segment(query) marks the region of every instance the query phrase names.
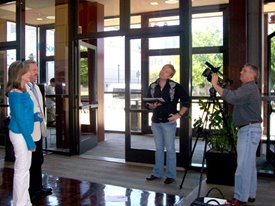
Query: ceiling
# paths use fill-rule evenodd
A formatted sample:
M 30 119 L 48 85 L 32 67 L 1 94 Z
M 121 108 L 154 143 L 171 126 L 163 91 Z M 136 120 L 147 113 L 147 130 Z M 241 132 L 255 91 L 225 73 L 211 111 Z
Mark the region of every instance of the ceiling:
M 53 19 L 48 19 L 50 16 L 51 18 L 55 17 L 55 0 L 26 0 L 26 23 L 32 25 L 37 25 L 50 24 L 56 21 Z M 132 3 L 131 8 L 131 13 L 138 13 L 152 11 L 157 11 L 178 8 L 178 3 L 173 4 L 169 4 L 165 3 L 165 0 L 132 0 L 131 3 Z M 88 0 L 92 2 L 96 2 L 100 3 L 104 5 L 104 9 L 105 17 L 111 16 L 113 17 L 119 15 L 119 0 Z M 15 2 L 9 4 L 0 4 L 0 18 L 6 20 L 15 21 Z M 222 4 L 227 4 L 229 0 L 192 0 L 192 7 L 201 6 Z M 264 6 L 264 12 L 275 12 L 275 3 L 269 3 Z M 156 1 L 159 5 L 153 6 L 149 3 Z M 176 0 L 169 0 L 174 1 Z

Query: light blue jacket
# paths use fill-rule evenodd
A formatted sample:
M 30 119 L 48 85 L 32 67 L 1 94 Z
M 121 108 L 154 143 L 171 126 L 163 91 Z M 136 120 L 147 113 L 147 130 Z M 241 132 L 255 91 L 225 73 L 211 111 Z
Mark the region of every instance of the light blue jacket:
M 9 92 L 8 95 L 9 99 L 10 113 L 11 119 L 10 117 L 9 129 L 13 132 L 18 134 L 22 134 L 26 142 L 28 150 L 32 150 L 36 147 L 31 135 L 33 131 L 35 121 L 40 121 L 40 123 L 43 119 L 38 116 L 39 113 L 34 113 L 34 106 L 33 102 L 30 97 L 30 95 L 26 92 L 20 93 L 22 92 Z

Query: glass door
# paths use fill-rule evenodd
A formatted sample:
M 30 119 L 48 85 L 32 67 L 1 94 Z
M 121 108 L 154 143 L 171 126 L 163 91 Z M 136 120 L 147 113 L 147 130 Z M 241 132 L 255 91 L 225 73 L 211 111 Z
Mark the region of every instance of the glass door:
M 16 52 L 15 48 L 10 50 L 1 50 L 0 53 L 0 144 L 1 146 L 5 146 L 5 160 L 8 161 L 14 161 L 14 156 L 13 147 L 10 141 L 9 136 L 8 124 L 9 122 L 9 107 L 7 99 L 5 93 L 6 95 L 6 88 L 8 77 L 8 70 L 9 66 L 12 62 L 16 60 Z
M 271 163 L 274 169 L 275 167 L 275 131 L 274 127 L 275 121 L 275 62 L 275 32 L 274 32 L 268 36 L 268 83 L 269 81 L 268 88 L 268 94 L 267 103 L 268 107 L 267 112 L 267 131 L 266 150 L 266 157 L 267 161 Z
M 85 41 L 80 40 L 79 43 L 79 88 L 79 129 L 80 133 L 79 140 L 79 153 L 81 154 L 87 151 L 96 146 L 98 141 L 97 132 L 97 111 L 98 107 L 97 94 L 97 75 L 96 52 L 96 46 L 93 45 Z
M 154 163 L 155 144 L 153 135 L 151 129 L 151 121 L 152 113 L 145 108 L 142 100 L 147 94 L 149 84 L 153 83 L 159 76 L 159 73 L 164 64 L 173 64 L 176 70 L 176 74 L 173 78 L 174 81 L 179 82 L 180 80 L 180 67 L 179 50 L 177 49 L 179 46 L 179 36 L 174 36 L 170 37 L 145 38 L 137 39 L 130 39 L 130 69 L 129 76 L 130 74 L 129 89 L 129 120 L 128 126 L 129 130 L 125 130 L 130 133 L 129 138 L 126 131 L 126 160 L 131 161 L 147 163 Z M 180 142 L 181 142 L 179 133 L 180 121 L 178 120 L 177 125 L 177 129 L 175 145 L 177 154 L 178 162 L 181 165 L 182 155 L 180 151 Z

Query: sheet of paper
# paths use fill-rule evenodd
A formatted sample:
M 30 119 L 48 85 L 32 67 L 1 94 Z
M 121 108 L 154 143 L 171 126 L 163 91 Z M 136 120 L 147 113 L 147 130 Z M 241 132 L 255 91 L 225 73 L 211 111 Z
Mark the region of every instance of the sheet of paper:
M 161 102 L 165 102 L 166 101 L 162 98 L 143 98 L 144 101 L 151 102 L 157 102 L 157 101 Z
M 127 200 L 127 196 L 123 195 L 109 195 L 105 196 L 105 201 L 108 202 L 126 202 Z

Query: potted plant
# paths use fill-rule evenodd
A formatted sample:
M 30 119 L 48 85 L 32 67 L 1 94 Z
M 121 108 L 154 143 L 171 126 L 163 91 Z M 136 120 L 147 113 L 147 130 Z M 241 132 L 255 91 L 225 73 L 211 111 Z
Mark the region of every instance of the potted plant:
M 232 115 L 224 110 L 221 105 L 221 103 L 218 98 L 214 97 L 207 101 L 199 100 L 200 109 L 203 110 L 203 115 L 199 119 L 195 120 L 194 127 L 197 134 L 197 137 L 202 138 L 206 141 L 207 147 L 207 151 L 205 151 L 206 169 L 207 183 L 215 184 L 230 185 L 234 185 L 234 176 L 237 164 L 236 145 L 237 134 L 232 119 Z

